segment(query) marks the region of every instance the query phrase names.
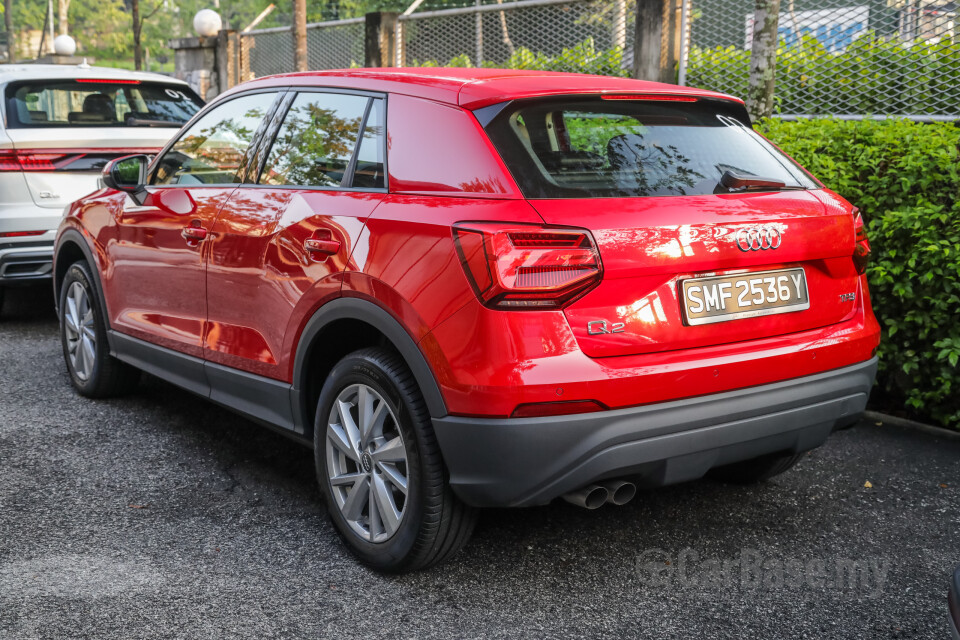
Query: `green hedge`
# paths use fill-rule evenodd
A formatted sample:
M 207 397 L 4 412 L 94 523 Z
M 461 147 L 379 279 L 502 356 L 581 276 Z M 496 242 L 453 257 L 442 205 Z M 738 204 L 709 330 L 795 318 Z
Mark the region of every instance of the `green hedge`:
M 958 163 L 960 128 L 951 123 L 922 124 L 904 120 L 842 121 L 831 119 L 788 121 L 773 119 L 762 122 L 758 128 L 831 188 L 859 207 L 865 218 L 873 254 L 868 272 L 874 309 L 883 329 L 879 383 L 884 405 L 902 404 L 918 416 L 960 429 L 960 169 Z

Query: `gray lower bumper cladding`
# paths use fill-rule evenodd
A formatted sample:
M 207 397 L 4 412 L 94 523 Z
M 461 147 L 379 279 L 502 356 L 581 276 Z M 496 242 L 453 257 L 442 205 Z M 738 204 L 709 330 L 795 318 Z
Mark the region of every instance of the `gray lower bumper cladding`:
M 712 395 L 612 411 L 546 418 L 484 419 L 449 416 L 432 421 L 456 494 L 474 506 L 528 506 L 542 504 L 596 480 L 635 475 L 642 486 L 659 486 L 700 478 L 711 468 L 775 452 L 801 452 L 822 445 L 837 424 L 853 421 L 865 408 L 878 366 L 876 357 L 866 362 L 806 377 Z

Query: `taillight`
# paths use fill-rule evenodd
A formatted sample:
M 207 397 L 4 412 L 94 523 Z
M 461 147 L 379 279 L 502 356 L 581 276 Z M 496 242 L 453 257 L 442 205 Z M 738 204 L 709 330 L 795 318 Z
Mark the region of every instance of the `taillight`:
M 59 169 L 60 162 L 68 157 L 68 153 L 58 152 L 49 153 L 38 151 L 9 150 L 0 152 L 0 171 L 55 171 Z
M 869 260 L 869 256 L 871 251 L 862 216 L 858 210 L 854 210 L 855 248 L 854 247 L 853 260 L 858 274 L 864 274 Z
M 28 231 L 22 231 L 4 232 L 0 233 L 0 237 L 4 238 L 13 237 L 28 237 L 42 235 L 48 232 L 45 230 L 30 230 Z
M 458 255 L 469 280 L 481 302 L 490 308 L 509 309 L 553 309 L 561 307 L 597 284 L 601 280 L 602 268 L 598 251 L 589 231 L 581 229 L 510 226 L 494 223 L 462 223 L 454 226 L 453 233 Z

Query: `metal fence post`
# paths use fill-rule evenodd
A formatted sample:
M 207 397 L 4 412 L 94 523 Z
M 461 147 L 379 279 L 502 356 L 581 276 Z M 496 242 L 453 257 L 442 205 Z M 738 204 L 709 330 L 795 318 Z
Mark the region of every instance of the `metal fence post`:
M 397 65 L 397 25 L 399 12 L 372 12 L 365 15 L 365 32 L 364 67 L 392 67 Z

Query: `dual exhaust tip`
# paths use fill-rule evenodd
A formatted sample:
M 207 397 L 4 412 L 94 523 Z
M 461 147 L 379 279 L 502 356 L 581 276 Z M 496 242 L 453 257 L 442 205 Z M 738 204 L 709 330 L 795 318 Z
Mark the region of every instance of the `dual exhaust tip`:
M 591 484 L 562 496 L 564 500 L 577 506 L 591 510 L 596 509 L 608 503 L 620 506 L 629 502 L 636 496 L 636 486 L 631 482 L 620 480 L 612 480 L 595 484 Z

